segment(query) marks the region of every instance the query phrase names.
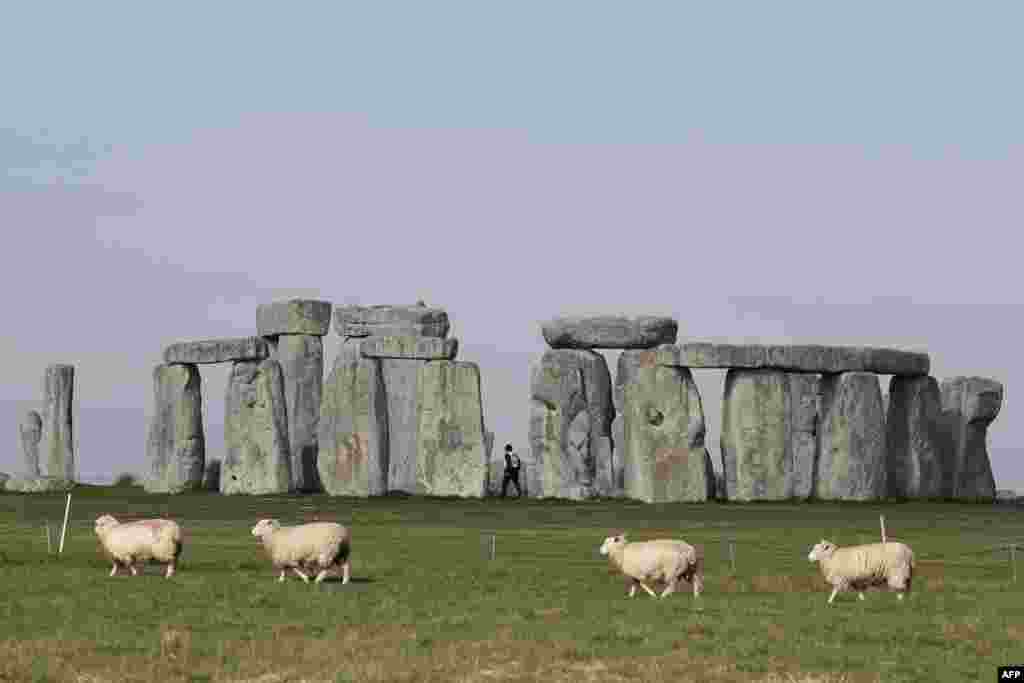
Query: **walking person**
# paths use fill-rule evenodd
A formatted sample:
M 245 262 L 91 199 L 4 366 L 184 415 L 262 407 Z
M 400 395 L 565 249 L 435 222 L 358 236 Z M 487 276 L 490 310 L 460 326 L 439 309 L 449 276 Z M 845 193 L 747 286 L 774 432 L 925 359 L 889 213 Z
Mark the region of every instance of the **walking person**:
M 506 444 L 505 449 L 505 465 L 504 476 L 502 484 L 502 491 L 501 496 L 505 497 L 509 483 L 513 483 L 515 486 L 517 497 L 521 497 L 522 493 L 519 479 L 521 463 L 518 455 L 514 452 L 511 444 Z

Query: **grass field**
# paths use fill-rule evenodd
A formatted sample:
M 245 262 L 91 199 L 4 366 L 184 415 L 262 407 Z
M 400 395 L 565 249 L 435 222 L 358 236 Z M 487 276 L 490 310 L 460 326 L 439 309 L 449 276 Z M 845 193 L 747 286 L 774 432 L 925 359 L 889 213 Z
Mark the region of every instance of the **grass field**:
M 880 505 L 856 504 L 648 505 L 614 501 L 580 503 L 504 500 L 465 501 L 410 498 L 345 499 L 322 496 L 228 497 L 199 493 L 173 497 L 145 494 L 135 487 L 79 487 L 73 495 L 70 527 L 62 557 L 47 554 L 44 520 L 59 530 L 65 496 L 0 494 L 0 681 L 663 681 L 991 681 L 997 665 L 1024 662 L 1024 575 L 1014 585 L 1007 554 L 990 548 L 1009 539 L 1024 543 L 1024 507 L 912 503 Z M 913 594 L 902 604 L 890 593 L 870 592 L 863 603 L 848 593 L 827 607 L 828 588 L 805 555 L 822 536 L 843 544 L 877 540 L 879 514 L 885 514 L 889 538 L 910 543 L 919 559 Z M 339 521 L 353 528 L 352 584 L 305 585 L 294 576 L 280 585 L 249 529 L 261 517 L 277 517 L 285 524 L 321 518 Z M 668 534 L 704 547 L 706 591 L 696 602 L 688 591 L 655 601 L 642 592 L 627 600 L 625 583 L 596 551 L 604 536 L 625 529 L 635 541 Z M 104 512 L 126 519 L 169 514 L 183 525 L 187 539 L 178 575 L 168 582 L 154 566 L 143 576 L 110 578 L 91 527 L 94 519 Z M 488 534 L 496 532 L 496 559 L 488 559 Z M 735 574 L 726 540 L 735 539 Z

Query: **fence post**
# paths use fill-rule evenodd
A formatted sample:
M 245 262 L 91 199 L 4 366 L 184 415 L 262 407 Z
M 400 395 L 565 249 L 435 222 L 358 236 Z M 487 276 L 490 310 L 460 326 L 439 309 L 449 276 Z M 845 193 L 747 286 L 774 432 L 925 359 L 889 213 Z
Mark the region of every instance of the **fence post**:
M 71 500 L 71 493 L 68 493 L 64 518 L 61 534 L 60 543 L 58 551 L 58 555 L 62 554 L 64 545 L 69 515 Z
M 729 547 L 730 561 L 733 575 L 737 574 L 736 573 L 736 564 L 735 543 L 735 539 L 729 539 Z
M 494 560 L 496 556 L 496 533 L 492 533 L 491 535 L 490 556 L 490 560 Z
M 883 544 L 887 542 L 886 537 L 885 520 L 884 515 L 880 515 L 881 537 Z
M 47 545 L 47 553 L 48 555 L 52 553 L 52 545 L 50 527 L 48 521 L 43 523 L 44 529 Z

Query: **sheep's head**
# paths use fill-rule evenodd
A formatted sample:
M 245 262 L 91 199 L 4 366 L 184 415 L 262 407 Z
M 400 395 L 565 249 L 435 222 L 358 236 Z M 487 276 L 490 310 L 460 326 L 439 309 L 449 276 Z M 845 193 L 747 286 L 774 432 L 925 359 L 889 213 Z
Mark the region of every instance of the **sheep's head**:
M 271 534 L 275 531 L 280 528 L 280 523 L 275 519 L 260 519 L 251 531 L 252 535 L 261 541 L 264 536 Z
M 808 555 L 808 561 L 815 562 L 828 558 L 833 554 L 837 547 L 835 544 L 829 541 L 823 539 L 813 547 Z
M 108 514 L 105 514 L 96 519 L 95 524 L 95 532 L 98 534 L 110 527 L 117 525 L 119 522 L 112 516 Z
M 600 555 L 607 555 L 615 549 L 625 545 L 626 541 L 626 537 L 624 533 L 619 535 L 611 536 L 605 538 L 600 548 Z

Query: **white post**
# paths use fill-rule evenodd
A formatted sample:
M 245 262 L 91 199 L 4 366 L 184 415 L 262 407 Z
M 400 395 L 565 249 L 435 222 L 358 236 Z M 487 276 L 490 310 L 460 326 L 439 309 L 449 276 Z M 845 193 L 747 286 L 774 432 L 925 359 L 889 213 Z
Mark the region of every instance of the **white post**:
M 59 547 L 58 554 L 62 554 L 65 539 L 71 501 L 71 493 L 67 493 L 67 497 L 66 506 Z
M 886 543 L 886 537 L 885 522 L 884 515 L 880 515 L 881 534 L 882 544 Z
M 47 545 L 47 553 L 48 555 L 52 553 L 52 544 L 49 523 L 45 521 L 44 528 Z
M 729 546 L 730 560 L 733 574 L 737 573 L 736 572 L 735 551 L 735 544 L 734 540 L 730 539 Z
M 496 533 L 492 533 L 491 538 L 490 559 L 494 561 L 496 554 Z

